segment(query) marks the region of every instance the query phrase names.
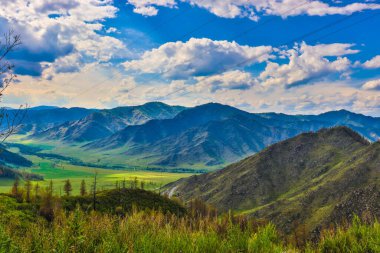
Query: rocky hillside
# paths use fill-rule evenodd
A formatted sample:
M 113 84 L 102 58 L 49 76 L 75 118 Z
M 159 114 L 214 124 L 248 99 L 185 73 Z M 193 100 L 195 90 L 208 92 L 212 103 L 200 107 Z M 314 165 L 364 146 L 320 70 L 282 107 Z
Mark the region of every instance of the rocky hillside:
M 375 214 L 379 215 L 378 197 L 380 182 L 380 142 L 371 144 L 351 129 L 344 127 L 337 127 L 330 129 L 324 129 L 314 133 L 306 133 L 270 146 L 259 153 L 216 172 L 195 176 L 175 182 L 168 186 L 167 192 L 188 201 L 194 198 L 199 198 L 213 205 L 222 210 L 234 209 L 256 217 L 263 218 L 273 221 L 285 231 L 289 231 L 303 224 L 308 232 L 317 231 L 321 225 L 341 219 L 354 213 L 360 213 L 367 209 Z M 363 204 L 364 198 L 359 198 L 366 192 L 372 192 L 370 197 Z

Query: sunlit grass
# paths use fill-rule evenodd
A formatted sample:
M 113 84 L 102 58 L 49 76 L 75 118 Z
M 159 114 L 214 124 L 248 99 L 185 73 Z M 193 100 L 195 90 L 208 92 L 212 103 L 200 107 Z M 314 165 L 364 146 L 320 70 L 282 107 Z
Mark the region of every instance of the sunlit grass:
M 98 189 L 110 189 L 115 187 L 116 182 L 122 183 L 125 180 L 127 184 L 136 179 L 140 182 L 143 181 L 146 189 L 155 190 L 170 182 L 192 175 L 188 173 L 178 173 L 156 172 L 137 170 L 115 170 L 72 165 L 65 163 L 57 163 L 44 159 L 33 157 L 33 162 L 37 165 L 32 168 L 24 169 L 25 171 L 35 173 L 44 176 L 44 181 L 33 182 L 33 184 L 38 184 L 42 187 L 47 186 L 52 179 L 57 194 L 61 194 L 65 179 L 70 179 L 73 187 L 73 194 L 79 194 L 80 182 L 84 179 L 88 188 L 92 185 L 95 173 L 97 173 Z M 13 181 L 8 179 L 0 179 L 0 192 L 6 193 L 9 192 Z

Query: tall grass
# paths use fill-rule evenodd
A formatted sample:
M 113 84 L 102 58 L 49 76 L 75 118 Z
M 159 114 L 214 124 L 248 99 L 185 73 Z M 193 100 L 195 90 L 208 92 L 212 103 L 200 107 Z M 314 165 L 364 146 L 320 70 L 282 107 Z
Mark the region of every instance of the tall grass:
M 86 213 L 78 209 L 68 213 L 61 211 L 55 215 L 54 221 L 50 223 L 40 217 L 23 229 L 10 223 L 1 223 L 0 228 L 0 252 L 256 252 L 260 253 L 277 252 L 380 252 L 380 225 L 377 221 L 370 225 L 364 224 L 356 217 L 352 226 L 347 229 L 339 228 L 335 230 L 329 230 L 324 232 L 318 244 L 309 244 L 306 248 L 298 249 L 290 245 L 285 245 L 279 236 L 273 223 L 261 226 L 245 219 L 228 215 L 217 217 L 193 218 L 189 216 L 180 217 L 155 211 L 134 211 L 124 217 L 93 212 Z
M 140 211 L 136 209 L 124 217 L 93 212 L 86 213 L 79 209 L 68 213 L 62 211 L 56 212 L 54 220 L 50 223 L 38 216 L 25 230 L 11 223 L 3 223 L 0 227 L 0 251 L 5 252 L 267 252 L 255 250 L 259 248 L 274 249 L 284 252 L 285 248 L 281 243 L 273 225 L 268 225 L 268 227 L 258 228 L 256 224 L 245 219 L 226 215 L 222 217 L 207 217 L 203 218 L 186 216 L 180 217 L 173 214 L 166 214 L 156 211 Z
M 0 195 L 0 253 L 5 252 L 128 252 L 238 252 L 266 253 L 299 252 L 351 252 L 355 253 L 368 252 L 380 252 L 380 223 L 375 220 L 371 222 L 364 223 L 356 216 L 351 225 L 336 228 L 323 231 L 317 243 L 309 241 L 302 245 L 297 243 L 291 244 L 286 235 L 280 235 L 273 224 L 260 222 L 243 216 L 237 216 L 232 213 L 219 214 L 212 208 L 200 201 L 195 200 L 190 203 L 188 211 L 182 215 L 153 210 L 139 210 L 135 205 L 130 211 L 122 212 L 89 211 L 78 204 L 77 208 L 66 210 L 62 204 L 64 199 L 51 195 L 52 189 L 46 189 L 41 196 L 33 196 L 32 202 L 26 203 L 15 197 Z M 49 212 L 40 212 L 45 209 Z

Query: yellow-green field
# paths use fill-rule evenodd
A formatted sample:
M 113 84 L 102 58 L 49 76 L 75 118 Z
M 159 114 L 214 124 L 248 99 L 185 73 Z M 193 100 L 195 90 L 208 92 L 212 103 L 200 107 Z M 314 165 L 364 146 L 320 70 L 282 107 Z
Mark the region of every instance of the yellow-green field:
M 38 183 L 42 187 L 47 186 L 52 179 L 55 191 L 58 195 L 62 191 L 65 180 L 70 179 L 73 187 L 73 194 L 78 194 L 81 181 L 85 180 L 88 192 L 92 186 L 95 173 L 97 173 L 98 183 L 97 190 L 114 188 L 117 181 L 121 184 L 125 179 L 127 188 L 133 180 L 137 179 L 139 183 L 143 180 L 145 189 L 154 190 L 158 189 L 166 184 L 187 176 L 193 175 L 189 173 L 156 172 L 147 170 L 148 166 L 146 166 L 147 161 L 130 161 L 126 162 L 126 156 L 114 154 L 110 156 L 89 151 L 85 151 L 78 146 L 70 145 L 55 141 L 46 141 L 42 142 L 25 139 L 26 135 L 13 135 L 7 141 L 10 143 L 15 143 L 23 145 L 27 147 L 40 149 L 39 154 L 31 152 L 30 154 L 22 153 L 19 147 L 11 147 L 7 150 L 18 153 L 33 162 L 34 166 L 30 168 L 18 168 L 21 170 L 44 176 L 44 181 L 37 182 L 33 182 L 34 184 Z M 80 160 L 91 164 L 75 165 L 69 161 L 59 157 L 41 158 L 41 154 L 58 154 L 66 157 Z M 0 179 L 0 192 L 9 192 L 13 184 L 13 180 L 7 179 Z M 119 170 L 110 168 L 119 165 Z
M 114 188 L 117 181 L 122 185 L 122 181 L 126 180 L 126 186 L 129 186 L 130 182 L 136 179 L 140 182 L 143 181 L 145 189 L 155 190 L 168 183 L 179 179 L 185 177 L 192 175 L 187 173 L 178 173 L 156 172 L 137 170 L 116 170 L 78 166 L 65 163 L 56 163 L 53 161 L 32 156 L 25 156 L 29 159 L 33 161 L 35 165 L 31 168 L 23 169 L 24 171 L 42 175 L 44 176 L 44 181 L 32 182 L 35 184 L 37 183 L 43 187 L 47 186 L 52 179 L 54 187 L 57 194 L 61 194 L 65 179 L 70 179 L 73 187 L 73 194 L 78 194 L 81 181 L 85 180 L 88 191 L 93 183 L 95 173 L 97 173 L 98 189 L 105 189 Z M 14 181 L 7 179 L 0 179 L 0 192 L 9 192 Z

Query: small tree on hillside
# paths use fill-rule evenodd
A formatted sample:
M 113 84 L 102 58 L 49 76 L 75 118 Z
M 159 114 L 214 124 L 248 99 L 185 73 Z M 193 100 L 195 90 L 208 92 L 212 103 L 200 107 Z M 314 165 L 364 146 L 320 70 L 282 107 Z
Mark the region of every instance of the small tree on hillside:
M 80 190 L 80 194 L 81 196 L 85 196 L 87 193 L 85 180 L 82 180 L 81 183 Z
M 95 212 L 96 208 L 96 199 L 97 183 L 97 177 L 98 173 L 96 170 L 94 174 L 94 179 L 92 193 L 93 197 L 92 195 L 93 199 L 92 199 L 93 201 L 93 209 Z
M 46 189 L 42 194 L 42 198 L 40 207 L 39 214 L 44 217 L 49 221 L 52 221 L 54 217 L 54 201 L 53 194 L 54 190 L 53 186 L 53 182 L 51 179 L 49 185 Z
M 50 180 L 49 185 L 47 188 L 47 193 L 52 196 L 53 196 L 54 186 L 53 187 L 53 182 L 54 181 Z
M 37 201 L 39 199 L 39 195 L 40 187 L 38 183 L 37 183 L 34 188 L 35 201 Z
M 25 196 L 26 202 L 30 203 L 31 199 L 31 195 L 32 185 L 30 180 L 28 178 L 25 183 Z
M 142 180 L 140 183 L 140 189 L 144 190 L 145 186 L 145 182 Z
M 19 193 L 19 179 L 17 176 L 14 182 L 12 188 L 11 193 L 15 198 Z
M 64 187 L 64 191 L 66 195 L 66 196 L 70 196 L 72 190 L 72 186 L 70 181 L 68 178 L 65 182 Z

